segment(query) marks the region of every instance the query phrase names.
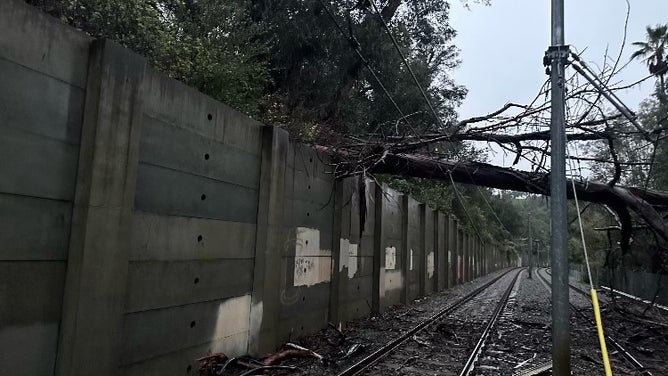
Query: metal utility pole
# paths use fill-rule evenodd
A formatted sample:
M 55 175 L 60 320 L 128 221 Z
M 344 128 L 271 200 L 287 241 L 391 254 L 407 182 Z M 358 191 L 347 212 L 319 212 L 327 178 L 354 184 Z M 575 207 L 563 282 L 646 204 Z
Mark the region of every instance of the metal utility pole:
M 529 210 L 527 214 L 528 234 L 528 279 L 532 279 L 532 266 L 533 262 L 532 257 L 532 241 L 531 220 L 531 211 Z
M 570 375 L 570 339 L 569 306 L 567 233 L 567 188 L 565 168 L 565 130 L 564 107 L 565 63 L 568 56 L 568 48 L 565 44 L 564 27 L 564 0 L 551 0 L 551 45 L 548 50 L 547 56 L 550 60 L 551 90 L 551 161 L 550 184 L 551 208 L 551 233 L 552 303 L 553 375 L 560 376 Z

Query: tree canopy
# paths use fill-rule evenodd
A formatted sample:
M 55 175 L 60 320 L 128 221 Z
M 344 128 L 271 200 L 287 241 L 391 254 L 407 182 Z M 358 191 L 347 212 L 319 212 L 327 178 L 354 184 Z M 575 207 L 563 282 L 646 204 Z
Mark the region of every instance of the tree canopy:
M 534 99 L 526 103 L 509 103 L 494 112 L 466 119 L 457 117 L 457 107 L 466 94 L 466 89 L 454 82 L 450 73 L 460 63 L 453 39 L 457 33 L 449 23 L 450 7 L 448 0 L 242 0 L 231 2 L 212 0 L 25 0 L 93 36 L 110 38 L 145 56 L 158 69 L 266 123 L 287 128 L 293 137 L 311 144 L 331 157 L 336 177 L 362 175 L 384 180 L 440 209 L 457 213 L 485 241 L 503 241 L 508 248 L 517 250 L 527 234 L 525 212 L 529 208 L 543 214 L 533 194 L 549 196 L 549 79 L 541 88 Z M 666 24 L 647 28 L 646 40 L 635 42 L 631 59 L 645 58 L 651 78 L 657 78 L 656 92 L 642 104 L 636 114 L 617 99 L 615 93 L 640 82 L 624 85 L 614 79 L 624 65 L 610 58 L 595 72 L 576 53 L 569 56 L 566 129 L 568 133 L 570 170 L 591 169 L 591 174 L 572 173 L 568 194 L 597 205 L 587 213 L 594 226 L 618 228 L 614 242 L 588 228 L 588 235 L 596 244 L 633 253 L 633 244 L 650 244 L 657 254 L 667 254 L 668 229 L 664 219 L 668 212 L 668 194 L 660 190 L 668 188 L 667 105 L 665 84 L 667 32 Z M 493 144 L 531 166 L 527 171 L 487 164 L 485 153 L 471 146 L 473 142 Z M 632 236 L 641 227 L 642 242 Z M 547 242 L 545 229 L 536 232 Z M 513 195 L 499 190 L 523 191 Z

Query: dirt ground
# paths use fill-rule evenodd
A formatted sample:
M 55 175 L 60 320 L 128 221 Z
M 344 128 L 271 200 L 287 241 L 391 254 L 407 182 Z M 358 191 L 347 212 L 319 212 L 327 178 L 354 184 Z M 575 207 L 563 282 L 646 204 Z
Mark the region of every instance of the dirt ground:
M 331 326 L 314 335 L 298 338 L 293 343 L 312 350 L 326 358 L 325 363 L 313 357 L 295 357 L 286 359 L 280 365 L 294 367 L 294 370 L 272 370 L 265 374 L 286 375 L 335 375 L 367 356 L 390 341 L 502 273 L 497 272 L 446 291 L 416 300 L 410 305 L 392 307 L 385 312 L 348 323 L 342 332 Z M 491 314 L 514 274 L 508 274 L 473 300 L 420 332 L 365 373 L 369 375 L 458 375 Z M 513 291 L 500 319 L 492 330 L 471 374 L 480 376 L 511 375 L 551 360 L 551 321 L 550 294 L 546 284 L 535 275 L 529 280 L 525 270 L 514 285 Z M 601 307 L 606 334 L 610 335 L 631 353 L 655 375 L 668 375 L 668 318 L 637 303 L 623 298 L 612 299 L 601 292 Z M 570 300 L 583 316 L 571 309 L 571 362 L 573 375 L 604 375 L 596 329 L 591 323 L 591 302 L 586 297 L 571 291 Z M 608 345 L 614 375 L 640 375 L 615 349 Z M 230 365 L 222 375 L 241 375 L 246 369 Z M 589 287 L 580 285 L 586 291 Z

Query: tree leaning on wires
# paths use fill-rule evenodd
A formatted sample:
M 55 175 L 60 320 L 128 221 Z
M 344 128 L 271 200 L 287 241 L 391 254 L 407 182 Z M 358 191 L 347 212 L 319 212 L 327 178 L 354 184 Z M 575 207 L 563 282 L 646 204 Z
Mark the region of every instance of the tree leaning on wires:
M 432 179 L 450 184 L 450 180 L 478 186 L 549 195 L 549 120 L 548 81 L 538 89 L 536 97 L 524 103 L 509 103 L 490 114 L 457 120 L 455 106 L 465 97 L 466 89 L 455 84 L 447 72 L 458 64 L 456 47 L 451 42 L 456 32 L 449 23 L 449 6 L 447 0 L 379 0 L 359 1 L 335 0 L 289 1 L 246 0 L 229 4 L 212 0 L 191 2 L 164 0 L 128 1 L 125 7 L 113 7 L 110 2 L 77 0 L 26 0 L 93 36 L 111 38 L 147 56 L 155 67 L 269 124 L 284 126 L 332 156 L 332 168 L 338 177 L 383 173 Z M 636 127 L 617 111 L 608 111 L 609 105 L 594 86 L 569 70 L 567 101 L 570 111 L 566 119 L 569 143 L 585 143 L 602 152 L 570 157 L 584 164 L 606 167 L 600 181 L 594 182 L 577 178 L 574 190 L 581 199 L 609 206 L 622 233 L 621 246 L 629 247 L 634 224 L 650 227 L 664 244 L 668 237 L 664 219 L 668 206 L 668 195 L 652 184 L 636 184 L 625 178 L 633 171 L 649 174 L 661 155 L 620 152 L 622 142 L 634 136 L 642 148 L 648 138 L 656 144 L 663 138 L 661 116 L 649 116 Z M 634 83 L 608 88 L 613 93 L 654 77 L 664 80 L 662 64 L 666 57 L 661 28 L 653 28 L 646 42 L 636 45 L 648 59 L 651 75 Z M 514 160 L 511 168 L 493 166 L 462 152 L 464 143 L 492 143 Z M 596 75 L 605 86 L 620 72 L 616 65 L 605 65 Z M 521 160 L 531 167 L 524 170 L 517 169 Z
M 320 130 L 315 141 L 319 150 L 332 156 L 332 165 L 338 178 L 356 175 L 388 174 L 466 183 L 485 187 L 548 195 L 550 191 L 548 159 L 550 154 L 549 141 L 549 118 L 550 104 L 547 95 L 550 83 L 546 82 L 532 101 L 526 104 L 510 103 L 487 115 L 456 121 L 439 121 L 442 127 L 417 133 L 406 119 L 397 120 L 394 134 L 375 132 L 363 134 L 343 134 L 328 130 Z M 665 252 L 668 239 L 668 226 L 664 219 L 668 211 L 668 192 L 651 189 L 647 186 L 625 186 L 620 184 L 630 167 L 649 170 L 656 160 L 626 160 L 617 153 L 615 142 L 635 133 L 652 141 L 653 130 L 661 128 L 659 124 L 640 124 L 633 113 L 616 96 L 616 92 L 644 81 L 652 76 L 644 78 L 630 85 L 607 86 L 619 72 L 617 65 L 604 67 L 600 73 L 589 70 L 576 54 L 567 63 L 582 65 L 589 71 L 585 76 L 570 70 L 566 81 L 567 91 L 566 99 L 568 111 L 566 119 L 567 142 L 585 142 L 608 152 L 600 155 L 568 156 L 569 159 L 583 163 L 613 166 L 609 181 L 594 182 L 580 178 L 567 184 L 568 197 L 573 198 L 575 193 L 582 200 L 604 205 L 609 208 L 621 231 L 620 247 L 625 251 L 631 242 L 634 224 L 640 223 L 653 230 Z M 461 159 L 449 146 L 468 141 L 483 142 L 496 145 L 514 158 L 513 166 L 522 161 L 530 164 L 531 171 L 496 166 L 487 163 Z M 633 125 L 621 130 L 610 125 L 614 122 L 628 123 Z M 614 101 L 618 111 L 607 110 Z M 386 28 L 390 33 L 393 27 L 390 23 Z

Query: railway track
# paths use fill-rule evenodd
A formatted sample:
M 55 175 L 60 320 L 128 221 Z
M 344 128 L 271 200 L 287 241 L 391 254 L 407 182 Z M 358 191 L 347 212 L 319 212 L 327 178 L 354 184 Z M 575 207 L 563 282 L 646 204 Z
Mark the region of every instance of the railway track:
M 623 347 L 621 343 L 606 333 L 605 337 L 608 344 L 617 351 L 628 364 L 632 366 L 638 375 L 653 376 L 653 374 L 633 355 Z M 570 301 L 568 302 L 575 312 L 594 326 L 595 326 L 594 320 L 582 310 L 577 307 Z M 543 273 L 550 275 L 548 269 L 538 269 L 536 273 L 549 289 L 551 285 L 551 281 L 548 280 Z M 590 299 L 590 294 L 582 289 L 569 283 L 569 288 L 579 294 L 584 296 L 585 298 Z
M 616 290 L 606 286 L 600 286 L 600 289 L 610 292 L 614 294 L 623 298 L 628 299 L 634 302 L 642 304 L 649 305 L 653 303 L 647 300 L 627 293 L 622 291 Z M 663 315 L 668 315 L 668 307 L 660 304 L 654 303 L 653 307 L 660 311 Z
M 466 375 L 471 371 L 483 348 L 488 335 L 504 309 L 514 285 L 522 270 L 512 269 L 490 281 L 422 322 L 410 330 L 389 342 L 368 356 L 341 372 L 338 376 L 348 376 L 365 374 L 371 371 L 372 367 L 381 368 L 382 372 L 375 371 L 380 374 L 387 374 L 393 367 L 381 365 L 383 361 L 400 365 L 394 368 L 396 372 L 412 361 L 416 361 L 419 356 L 410 356 L 406 357 L 406 353 L 411 353 L 404 348 L 402 356 L 397 354 L 397 350 L 411 340 L 421 347 L 429 346 L 425 342 L 418 339 L 417 335 L 429 327 L 434 327 L 435 332 L 439 330 L 439 322 L 444 321 L 446 316 L 450 319 L 449 315 L 454 313 L 465 305 L 478 303 L 477 307 L 484 311 L 489 308 L 487 303 L 494 298 L 494 290 L 503 278 L 505 283 L 509 283 L 495 307 L 481 333 L 478 337 L 468 358 L 462 360 L 464 365 L 459 373 L 452 373 L 451 366 L 452 362 L 441 362 L 433 358 L 439 358 L 433 352 L 430 359 L 426 360 L 431 367 L 448 366 L 448 370 L 441 369 L 441 374 Z M 446 333 L 445 337 L 449 334 L 457 338 L 456 333 Z M 439 346 L 438 350 L 445 350 L 443 346 Z M 443 337 L 442 332 L 438 336 Z M 461 353 L 460 350 L 453 353 Z

